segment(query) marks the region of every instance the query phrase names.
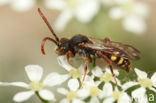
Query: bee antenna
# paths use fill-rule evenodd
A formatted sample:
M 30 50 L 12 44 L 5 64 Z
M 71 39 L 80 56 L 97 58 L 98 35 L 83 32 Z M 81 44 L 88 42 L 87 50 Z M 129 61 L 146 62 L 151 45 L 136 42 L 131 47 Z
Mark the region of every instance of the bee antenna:
M 58 43 L 53 39 L 49 37 L 45 37 L 42 41 L 41 46 L 41 51 L 44 56 L 45 54 L 44 47 L 45 43 L 47 40 L 51 41 L 57 45 L 58 47 Z
M 48 27 L 51 32 L 55 38 L 58 43 L 59 41 L 59 39 L 56 35 L 54 31 L 49 23 L 47 19 L 44 15 L 40 9 L 39 7 L 38 10 L 38 11 L 40 15 Z

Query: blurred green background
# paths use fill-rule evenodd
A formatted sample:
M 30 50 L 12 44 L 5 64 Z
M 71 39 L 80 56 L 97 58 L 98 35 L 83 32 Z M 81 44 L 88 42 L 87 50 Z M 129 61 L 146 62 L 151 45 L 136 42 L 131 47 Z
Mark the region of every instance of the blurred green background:
M 44 72 L 43 79 L 48 73 L 56 71 L 60 73 L 67 73 L 63 68 L 59 66 L 56 59 L 58 57 L 55 53 L 55 45 L 50 42 L 47 42 L 46 47 L 46 56 L 42 55 L 40 48 L 41 42 L 43 38 L 47 36 L 52 37 L 52 36 L 47 27 L 37 12 L 37 8 L 40 7 L 52 25 L 59 15 L 59 11 L 55 10 L 48 9 L 42 5 L 38 4 L 28 11 L 24 12 L 17 12 L 11 9 L 9 5 L 0 6 L 0 81 L 4 82 L 23 81 L 29 83 L 28 79 L 25 72 L 24 67 L 29 64 L 36 64 L 40 65 L 44 68 Z M 142 35 L 136 35 L 128 32 L 124 30 L 121 24 L 121 21 L 111 20 L 106 13 L 108 11 L 101 10 L 98 14 L 93 20 L 92 22 L 85 24 L 80 23 L 76 19 L 72 19 L 64 31 L 60 33 L 55 31 L 59 37 L 71 37 L 76 34 L 80 33 L 90 35 L 97 38 L 101 38 L 108 37 L 112 40 L 132 45 L 137 48 L 141 51 L 141 60 L 132 62 L 133 68 L 136 67 L 147 72 L 151 76 L 156 70 L 156 34 L 155 36 L 156 30 L 156 12 L 155 14 L 156 6 L 156 2 L 147 2 L 150 8 L 150 14 L 147 20 L 147 31 Z M 0 87 L 0 103 L 14 103 L 12 100 L 13 95 L 18 92 L 23 90 L 22 88 L 10 87 Z M 28 101 L 24 103 L 33 103 L 39 100 L 35 96 Z M 55 91 L 54 88 L 51 89 Z M 129 73 L 132 74 L 134 73 Z

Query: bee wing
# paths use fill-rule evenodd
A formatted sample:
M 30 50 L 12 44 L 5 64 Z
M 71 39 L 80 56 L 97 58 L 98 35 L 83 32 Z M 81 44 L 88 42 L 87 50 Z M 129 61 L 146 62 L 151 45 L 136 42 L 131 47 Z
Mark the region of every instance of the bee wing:
M 86 44 L 88 47 L 99 50 L 103 50 L 102 51 L 110 53 L 117 52 L 121 55 L 121 57 L 127 58 L 132 60 L 136 60 L 140 59 L 140 54 L 139 50 L 138 50 L 135 48 L 129 45 L 123 44 L 119 42 L 110 41 L 109 39 L 98 39 L 90 37 L 89 36 L 89 40 L 93 41 L 93 44 Z
M 129 57 L 123 52 L 117 48 L 111 47 L 107 46 L 109 47 L 103 45 L 99 46 L 98 46 L 94 44 L 87 43 L 85 44 L 81 44 L 81 47 L 84 47 L 88 49 L 92 49 L 100 51 L 104 51 L 102 52 L 110 54 L 115 54 L 119 57 L 126 58 L 124 59 L 129 59 Z
M 109 41 L 111 42 L 107 44 L 112 47 L 117 48 L 125 53 L 129 59 L 133 60 L 137 60 L 140 59 L 140 54 L 139 50 L 138 50 L 135 48 L 129 45 L 124 44 L 117 42 Z

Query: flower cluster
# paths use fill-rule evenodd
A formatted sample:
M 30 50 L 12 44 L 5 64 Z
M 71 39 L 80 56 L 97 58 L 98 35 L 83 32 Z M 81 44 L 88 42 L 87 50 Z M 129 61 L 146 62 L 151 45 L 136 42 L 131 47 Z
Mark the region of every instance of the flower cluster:
M 101 4 L 108 8 L 109 13 L 108 14 L 112 19 L 116 20 L 123 19 L 123 23 L 122 23 L 125 30 L 126 30 L 133 33 L 140 34 L 144 33 L 146 30 L 146 26 L 145 19 L 148 15 L 149 10 L 148 9 L 147 5 L 145 3 L 139 2 L 136 0 L 46 0 L 46 3 L 47 7 L 54 9 L 60 10 L 61 12 L 60 16 L 58 18 L 55 23 L 55 26 L 58 31 L 62 31 L 70 20 L 74 17 L 76 17 L 80 22 L 85 23 L 90 22 L 94 16 L 96 16 L 100 8 Z
M 124 29 L 130 32 L 137 34 L 143 34 L 146 30 L 146 25 L 145 20 L 149 14 L 149 10 L 146 4 L 140 1 L 136 0 L 45 0 L 40 3 L 42 3 L 47 7 L 51 9 L 55 9 L 60 11 L 60 14 L 56 20 L 54 25 L 57 30 L 60 31 L 64 30 L 64 29 L 68 23 L 72 18 L 76 18 L 79 21 L 83 23 L 86 23 L 91 22 L 92 19 L 97 15 L 100 10 L 100 9 L 107 8 L 108 13 L 109 17 L 115 20 L 122 20 L 122 24 Z M 35 4 L 39 2 L 39 0 L 0 0 L 0 5 L 3 5 L 8 3 L 12 6 L 11 7 L 17 11 L 24 11 L 28 10 L 34 6 Z
M 121 74 L 119 74 L 118 70 L 114 70 L 115 77 L 117 81 L 117 86 L 113 77 L 109 68 L 102 69 L 96 65 L 93 69 L 89 69 L 85 78 L 85 82 L 82 82 L 84 74 L 83 68 L 83 64 L 77 69 L 68 64 L 66 59 L 64 56 L 60 56 L 59 55 L 58 60 L 59 65 L 66 69 L 68 73 L 66 74 L 60 74 L 55 72 L 48 74 L 42 82 L 41 83 L 41 79 L 43 72 L 43 70 L 41 66 L 35 65 L 29 65 L 25 67 L 25 70 L 29 79 L 30 79 L 30 83 L 29 84 L 22 82 L 10 82 L 12 83 L 5 82 L 0 82 L 0 86 L 13 86 L 22 87 L 28 89 L 28 91 L 25 91 L 17 93 L 13 98 L 14 101 L 18 102 L 22 102 L 30 98 L 32 95 L 36 94 L 42 102 L 43 103 L 48 103 L 51 101 L 55 102 L 56 101 L 62 103 L 115 103 L 113 102 L 120 103 L 134 103 L 132 102 L 141 103 L 147 103 L 151 100 L 155 101 L 154 97 L 149 100 L 148 93 L 146 92 L 151 91 L 153 91 L 150 93 L 155 93 L 150 95 L 153 97 L 156 92 L 156 72 L 153 74 L 151 78 L 147 77 L 147 76 L 146 72 L 144 72 L 136 68 L 134 69 L 137 77 L 139 77 L 135 80 L 126 82 L 127 83 L 121 83 L 119 78 L 117 77 Z M 47 89 L 44 88 L 48 87 L 52 87 L 57 85 L 61 86 L 60 85 L 66 81 L 67 81 L 67 88 L 62 87 L 58 87 L 57 90 L 58 93 L 64 95 L 64 97 L 62 100 L 58 101 L 53 92 Z

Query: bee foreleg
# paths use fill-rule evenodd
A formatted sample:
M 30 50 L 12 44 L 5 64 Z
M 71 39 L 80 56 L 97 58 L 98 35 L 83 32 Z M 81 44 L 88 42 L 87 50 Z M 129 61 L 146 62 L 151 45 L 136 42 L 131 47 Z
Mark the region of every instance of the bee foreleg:
M 70 56 L 74 56 L 74 54 L 69 50 L 66 55 L 67 61 L 71 66 L 73 66 L 70 61 L 70 59 L 69 61 Z
M 108 64 L 111 71 L 112 75 L 113 76 L 115 81 L 115 85 L 117 85 L 117 81 L 113 71 L 112 64 L 112 62 L 107 58 L 108 57 L 104 55 L 100 52 L 102 51 L 96 51 L 96 54 L 103 58 Z

